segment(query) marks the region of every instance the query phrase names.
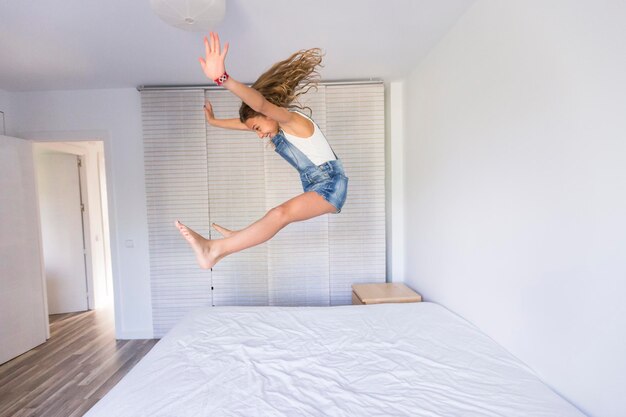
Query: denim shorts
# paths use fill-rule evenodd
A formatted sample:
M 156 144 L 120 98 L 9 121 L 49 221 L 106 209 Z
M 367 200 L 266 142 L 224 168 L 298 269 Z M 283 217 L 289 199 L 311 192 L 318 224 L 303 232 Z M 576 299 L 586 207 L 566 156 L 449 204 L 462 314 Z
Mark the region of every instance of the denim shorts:
M 337 209 L 336 213 L 340 212 L 345 202 L 347 195 L 348 178 L 345 174 L 341 160 L 332 160 L 317 166 L 312 166 L 305 169 L 300 175 L 303 187 L 305 192 L 312 191 L 316 192 Z

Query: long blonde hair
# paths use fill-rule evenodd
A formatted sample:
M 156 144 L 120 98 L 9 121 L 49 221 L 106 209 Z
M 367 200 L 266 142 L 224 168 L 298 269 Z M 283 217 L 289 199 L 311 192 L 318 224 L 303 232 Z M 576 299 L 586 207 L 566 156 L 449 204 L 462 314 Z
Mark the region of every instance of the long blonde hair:
M 317 68 L 321 66 L 322 58 L 321 49 L 313 48 L 305 50 L 301 50 L 293 54 L 288 58 L 275 64 L 271 68 L 261 75 L 251 87 L 260 92 L 268 101 L 277 106 L 288 108 L 310 109 L 295 103 L 300 95 L 304 94 L 312 88 L 316 88 L 319 78 Z M 239 110 L 240 120 L 244 122 L 251 117 L 261 115 L 243 102 Z

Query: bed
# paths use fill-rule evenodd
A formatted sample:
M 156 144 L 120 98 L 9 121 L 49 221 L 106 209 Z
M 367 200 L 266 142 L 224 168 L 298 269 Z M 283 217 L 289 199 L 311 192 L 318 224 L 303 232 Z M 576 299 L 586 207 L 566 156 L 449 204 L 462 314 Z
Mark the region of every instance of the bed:
M 584 416 L 581 412 L 554 392 L 519 361 L 472 325 L 436 303 L 418 303 L 323 307 L 209 307 L 193 311 L 178 324 L 102 399 L 87 413 L 87 417 L 160 416 L 438 416 Z

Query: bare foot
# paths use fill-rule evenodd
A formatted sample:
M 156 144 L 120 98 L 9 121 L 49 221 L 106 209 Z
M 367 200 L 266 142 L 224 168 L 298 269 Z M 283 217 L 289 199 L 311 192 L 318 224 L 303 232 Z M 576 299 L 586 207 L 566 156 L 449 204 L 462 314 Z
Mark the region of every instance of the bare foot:
M 191 246 L 196 256 L 199 266 L 204 269 L 210 269 L 215 265 L 220 258 L 218 257 L 212 241 L 206 239 L 194 231 L 176 220 L 175 224 L 181 234 Z
M 226 238 L 230 237 L 231 236 L 237 232 L 225 228 L 215 223 L 212 223 L 212 227 L 217 230 L 220 234 Z

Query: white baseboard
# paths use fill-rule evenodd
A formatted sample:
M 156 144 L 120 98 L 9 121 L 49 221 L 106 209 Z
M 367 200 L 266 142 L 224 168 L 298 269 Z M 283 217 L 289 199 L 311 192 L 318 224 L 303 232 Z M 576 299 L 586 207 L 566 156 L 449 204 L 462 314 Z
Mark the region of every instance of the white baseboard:
M 154 335 L 152 330 L 137 330 L 125 331 L 116 329 L 116 339 L 120 340 L 143 339 L 153 339 Z

